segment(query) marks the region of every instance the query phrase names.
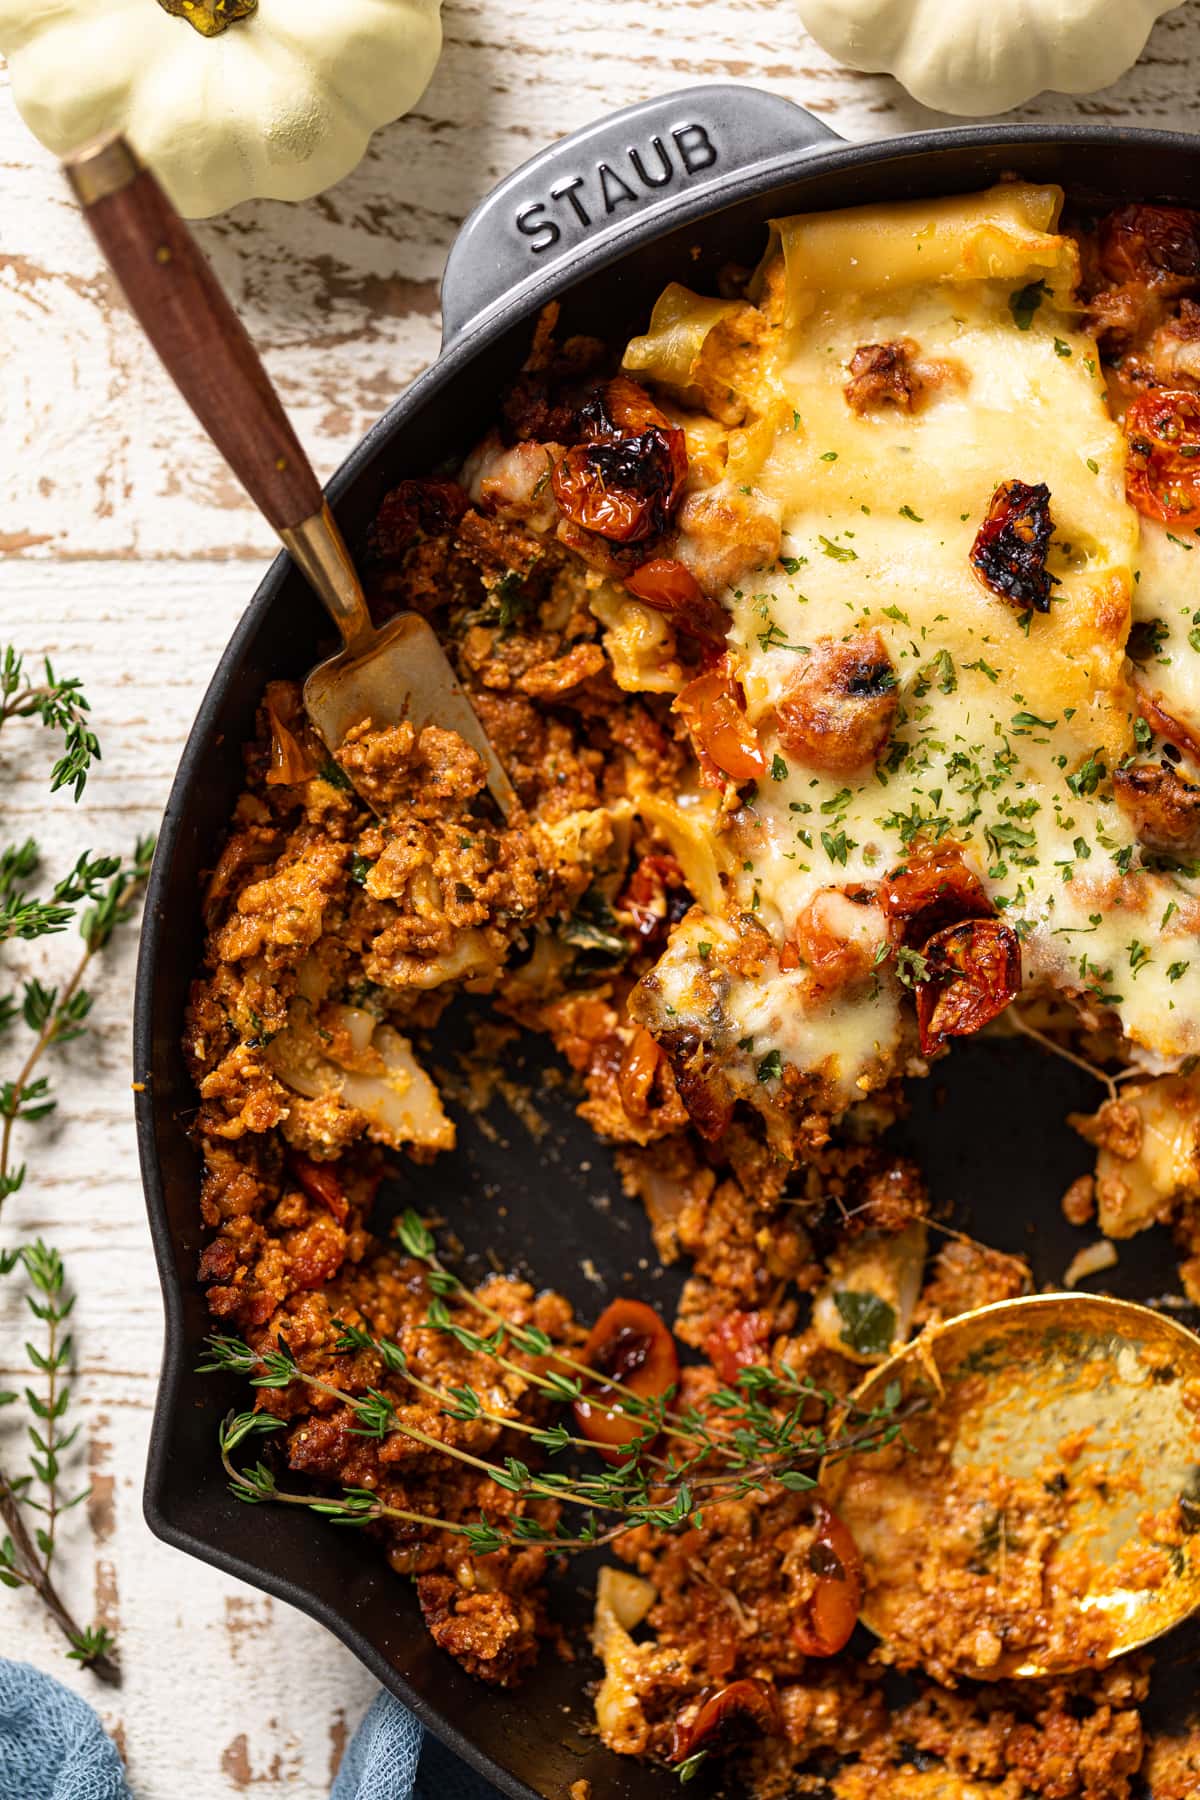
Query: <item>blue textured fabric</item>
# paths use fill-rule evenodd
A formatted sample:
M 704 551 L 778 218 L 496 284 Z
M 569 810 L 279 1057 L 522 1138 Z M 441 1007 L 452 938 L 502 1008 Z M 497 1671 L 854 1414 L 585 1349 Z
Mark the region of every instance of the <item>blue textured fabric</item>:
M 90 1706 L 57 1681 L 30 1666 L 0 1660 L 0 1800 L 133 1800 L 119 1756 Z M 371 1706 L 345 1755 L 330 1800 L 502 1800 L 495 1788 L 470 1771 L 433 1738 L 425 1739 L 417 1720 L 392 1697 L 381 1693 Z
M 130 1800 L 120 1758 L 89 1704 L 58 1683 L 25 1664 L 0 1661 L 0 1800 Z

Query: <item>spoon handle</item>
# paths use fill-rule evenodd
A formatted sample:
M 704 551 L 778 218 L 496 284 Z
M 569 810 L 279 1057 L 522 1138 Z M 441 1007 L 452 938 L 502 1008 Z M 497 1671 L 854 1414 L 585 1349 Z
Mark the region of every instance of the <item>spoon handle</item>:
M 136 316 L 191 409 L 264 516 L 278 532 L 293 530 L 323 512 L 323 492 L 249 337 L 191 233 L 156 180 L 124 139 L 116 135 L 80 149 L 63 166 L 91 227 Z

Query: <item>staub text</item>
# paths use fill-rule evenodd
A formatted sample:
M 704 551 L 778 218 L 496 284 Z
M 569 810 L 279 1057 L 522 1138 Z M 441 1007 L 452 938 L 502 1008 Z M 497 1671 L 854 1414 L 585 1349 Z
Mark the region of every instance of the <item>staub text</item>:
M 559 179 L 545 198 L 523 205 L 516 214 L 516 230 L 527 239 L 532 254 L 544 253 L 559 242 L 569 227 L 588 227 L 616 213 L 622 206 L 642 204 L 659 190 L 686 179 L 718 163 L 718 151 L 704 125 L 689 122 L 652 138 L 647 146 L 631 146 L 610 161 L 601 161 L 588 171 Z

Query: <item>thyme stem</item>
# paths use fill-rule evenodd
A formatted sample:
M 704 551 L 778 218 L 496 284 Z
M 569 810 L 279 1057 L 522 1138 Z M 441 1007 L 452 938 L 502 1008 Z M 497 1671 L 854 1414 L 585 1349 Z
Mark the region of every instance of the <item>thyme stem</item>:
M 73 1647 L 77 1659 L 107 1685 L 116 1686 L 120 1684 L 120 1669 L 110 1652 L 106 1633 L 101 1635 L 101 1647 L 92 1652 L 81 1649 L 94 1635 L 83 1630 L 66 1607 L 51 1578 L 48 1565 L 41 1560 L 24 1522 L 18 1498 L 4 1470 L 0 1467 L 0 1515 L 13 1541 L 18 1560 L 12 1567 L 13 1578 L 37 1594 L 63 1635 Z

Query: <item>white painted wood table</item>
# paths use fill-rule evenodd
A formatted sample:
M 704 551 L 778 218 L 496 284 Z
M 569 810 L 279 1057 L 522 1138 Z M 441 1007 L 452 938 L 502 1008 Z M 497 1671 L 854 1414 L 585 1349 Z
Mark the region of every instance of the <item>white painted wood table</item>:
M 4 87 L 0 112 L 0 635 L 84 677 L 106 753 L 80 809 L 47 803 L 37 731 L 11 726 L 0 749 L 0 805 L 8 827 L 42 833 L 57 871 L 85 845 L 123 847 L 156 822 L 192 714 L 219 653 L 271 555 L 271 537 L 191 423 L 132 324 L 49 157 L 24 131 Z M 61 1248 L 78 1292 L 80 1463 L 93 1482 L 91 1506 L 68 1524 L 62 1583 L 82 1615 L 102 1617 L 119 1633 L 124 1681 L 115 1695 L 64 1661 L 56 1637 L 24 1595 L 0 1592 L 0 1651 L 54 1671 L 95 1702 L 122 1750 L 139 1800 L 210 1800 L 240 1794 L 308 1800 L 323 1796 L 374 1683 L 321 1627 L 156 1543 L 142 1521 L 139 1489 L 161 1345 L 161 1313 L 134 1157 L 128 1041 L 134 945 L 129 935 L 102 975 L 92 1035 L 63 1056 L 61 1124 L 38 1127 L 35 1175 L 7 1209 L 0 1242 L 42 1232 Z M 323 479 L 438 349 L 438 274 L 461 218 L 494 182 L 541 145 L 618 105 L 698 81 L 753 82 L 803 103 L 855 140 L 941 123 L 887 80 L 840 71 L 805 38 L 786 0 L 513 0 L 446 0 L 446 54 L 417 111 L 377 137 L 361 169 L 324 198 L 299 207 L 254 202 L 199 232 L 256 338 Z M 1160 22 L 1140 67 L 1114 88 L 1086 100 L 1045 99 L 1022 110 L 1029 119 L 1106 120 L 1200 130 L 1200 8 L 1193 3 Z M 0 1386 L 10 1385 L 25 1330 L 9 1284 L 0 1287 Z M 30 965 L 62 966 L 70 946 L 53 941 Z

